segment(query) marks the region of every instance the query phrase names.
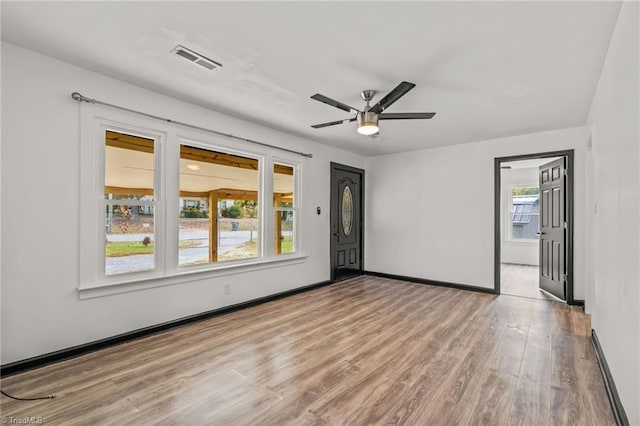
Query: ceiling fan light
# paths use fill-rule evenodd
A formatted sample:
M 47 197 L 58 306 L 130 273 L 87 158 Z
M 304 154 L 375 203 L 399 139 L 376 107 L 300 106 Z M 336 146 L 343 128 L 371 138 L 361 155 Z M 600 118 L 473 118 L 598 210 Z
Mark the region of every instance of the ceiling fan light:
M 359 126 L 357 130 L 360 134 L 369 136 L 378 133 L 379 129 L 377 125 L 362 125 L 364 126 Z
M 358 133 L 369 136 L 379 132 L 378 121 L 378 114 L 374 113 L 366 112 L 362 112 L 358 114 L 357 120 L 358 122 L 358 127 L 357 129 Z

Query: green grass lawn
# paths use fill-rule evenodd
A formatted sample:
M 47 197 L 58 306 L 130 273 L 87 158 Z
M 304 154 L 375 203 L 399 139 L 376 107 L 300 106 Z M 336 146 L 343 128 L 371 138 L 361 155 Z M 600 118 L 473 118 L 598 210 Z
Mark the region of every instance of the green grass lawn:
M 119 257 L 135 255 L 150 254 L 154 254 L 154 244 L 152 243 L 145 246 L 141 243 L 143 242 L 134 241 L 130 242 L 107 242 L 106 247 L 106 257 Z M 193 240 L 181 240 L 179 243 L 179 248 L 182 249 L 197 247 L 201 245 L 201 241 Z
M 281 250 L 282 248 L 281 253 L 292 253 L 293 251 L 293 242 L 292 238 L 286 238 L 282 240 Z
M 106 257 L 119 257 L 135 255 L 154 254 L 154 243 L 145 246 L 140 242 L 134 241 L 132 242 L 108 242 L 106 246 Z M 219 256 L 219 261 L 248 258 L 257 256 L 257 241 L 240 244 L 229 252 Z M 196 240 L 181 240 L 179 243 L 179 248 L 182 249 L 192 248 L 200 246 L 203 242 Z M 286 238 L 282 240 L 282 254 L 293 253 L 293 242 L 291 238 Z
M 281 251 L 282 254 L 288 253 L 292 253 L 293 251 L 293 240 L 290 238 L 286 238 L 282 240 Z M 256 242 L 251 242 L 253 243 L 245 243 L 250 249 L 254 254 L 257 253 L 257 247 Z

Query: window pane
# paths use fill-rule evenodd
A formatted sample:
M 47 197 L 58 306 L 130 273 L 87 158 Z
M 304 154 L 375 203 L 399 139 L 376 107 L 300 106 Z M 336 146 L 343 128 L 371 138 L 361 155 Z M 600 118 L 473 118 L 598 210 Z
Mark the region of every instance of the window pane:
M 105 253 L 106 257 L 105 268 L 106 275 L 111 275 L 149 270 L 154 269 L 154 211 L 153 206 L 134 206 L 118 204 L 108 204 L 106 208 L 106 224 L 105 228 L 106 240 L 106 246 Z
M 539 228 L 539 188 L 535 187 L 519 187 L 512 190 L 511 216 L 512 220 L 512 239 L 536 239 Z
M 294 211 L 275 211 L 275 254 L 281 254 L 292 253 L 295 251 L 294 242 Z
M 154 140 L 107 130 L 105 145 L 105 198 L 118 199 L 135 199 L 141 196 L 154 196 Z
M 294 249 L 294 213 L 293 209 L 295 205 L 294 182 L 294 167 L 287 165 L 275 163 L 273 173 L 275 221 L 274 219 L 274 250 L 275 254 L 293 253 Z
M 344 188 L 342 196 L 342 201 L 341 218 L 343 230 L 345 236 L 350 236 L 351 232 L 353 220 L 353 204 L 352 193 L 350 188 L 347 184 Z
M 104 196 L 106 200 L 105 231 L 106 240 L 105 251 L 105 275 L 111 275 L 149 270 L 154 269 L 154 144 L 154 140 L 112 131 L 105 131 L 105 165 Z
M 274 191 L 274 208 L 283 207 L 294 207 L 294 167 L 280 164 L 274 164 L 274 175 L 273 179 Z
M 259 229 L 258 206 L 259 164 L 258 160 L 222 152 L 209 150 L 187 145 L 181 145 L 180 164 L 180 190 L 179 259 L 180 266 L 252 258 L 258 256 L 258 241 Z

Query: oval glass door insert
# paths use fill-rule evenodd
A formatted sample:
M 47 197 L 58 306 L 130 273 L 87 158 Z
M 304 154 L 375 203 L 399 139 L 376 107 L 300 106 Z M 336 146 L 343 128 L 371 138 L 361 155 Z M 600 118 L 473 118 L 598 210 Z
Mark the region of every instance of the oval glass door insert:
M 349 186 L 345 186 L 343 190 L 342 199 L 342 213 L 341 215 L 343 231 L 346 236 L 349 236 L 352 230 L 353 220 L 353 201 L 352 194 L 351 190 Z

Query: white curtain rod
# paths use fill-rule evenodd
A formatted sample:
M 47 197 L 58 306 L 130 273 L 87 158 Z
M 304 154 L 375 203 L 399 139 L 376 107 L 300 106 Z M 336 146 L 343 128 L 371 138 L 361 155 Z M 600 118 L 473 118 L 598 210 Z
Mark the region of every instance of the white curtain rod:
M 307 157 L 311 158 L 314 156 L 309 153 L 305 153 L 277 146 L 254 140 L 237 136 L 230 134 L 202 127 L 182 122 L 173 120 L 147 113 L 112 104 L 86 97 L 77 92 L 72 92 L 71 97 L 76 101 L 102 105 L 133 113 L 141 115 L 166 122 L 207 132 L 222 136 L 267 147 L 285 151 Z

